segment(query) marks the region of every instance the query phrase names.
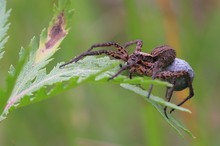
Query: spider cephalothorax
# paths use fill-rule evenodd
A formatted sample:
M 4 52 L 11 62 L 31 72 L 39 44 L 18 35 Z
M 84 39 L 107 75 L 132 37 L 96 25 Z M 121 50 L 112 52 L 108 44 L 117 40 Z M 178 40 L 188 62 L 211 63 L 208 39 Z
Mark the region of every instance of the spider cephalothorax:
M 108 80 L 110 80 L 118 76 L 121 72 L 125 70 L 129 70 L 129 77 L 132 78 L 133 73 L 135 73 L 152 77 L 152 79 L 159 79 L 170 82 L 174 87 L 168 87 L 166 93 L 166 97 L 170 102 L 174 90 L 175 91 L 179 91 L 184 89 L 188 87 L 190 90 L 189 96 L 182 101 L 182 102 L 177 105 L 180 106 L 183 104 L 194 95 L 192 86 L 193 76 L 193 71 L 189 64 L 183 60 L 176 58 L 176 54 L 174 50 L 170 47 L 166 45 L 154 48 L 150 54 L 142 52 L 142 44 L 143 44 L 141 40 L 131 41 L 126 43 L 122 46 L 115 42 L 111 42 L 96 44 L 90 47 L 87 51 L 76 57 L 70 61 L 60 66 L 61 68 L 73 62 L 76 62 L 86 56 L 89 56 L 105 54 L 113 58 L 121 60 L 125 62 L 125 65 L 121 67 L 119 71 Z M 91 51 L 95 48 L 102 47 L 109 47 L 114 46 L 117 50 L 105 50 Z M 135 51 L 129 55 L 126 49 L 133 44 L 137 44 L 136 45 Z M 148 97 L 149 99 L 153 86 L 151 84 L 149 91 Z M 166 117 L 168 117 L 166 112 L 167 108 L 165 106 L 164 110 Z M 175 111 L 172 108 L 170 112 Z

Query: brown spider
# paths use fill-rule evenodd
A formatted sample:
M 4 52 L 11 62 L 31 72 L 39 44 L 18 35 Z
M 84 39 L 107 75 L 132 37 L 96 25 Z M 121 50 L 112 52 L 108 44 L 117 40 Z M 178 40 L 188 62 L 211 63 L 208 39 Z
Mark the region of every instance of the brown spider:
M 109 80 L 113 79 L 118 76 L 121 72 L 125 70 L 129 70 L 129 77 L 132 78 L 133 73 L 135 73 L 152 77 L 152 79 L 159 79 L 170 82 L 174 87 L 167 87 L 166 93 L 165 97 L 167 98 L 168 102 L 170 102 L 173 92 L 182 90 L 188 87 L 189 89 L 189 96 L 185 98 L 182 102 L 177 105 L 180 106 L 190 99 L 194 94 L 192 86 L 193 77 L 194 77 L 193 71 L 189 64 L 183 60 L 176 58 L 176 54 L 174 50 L 170 47 L 166 45 L 154 48 L 150 54 L 141 52 L 143 42 L 140 40 L 136 40 L 125 43 L 124 47 L 115 42 L 111 42 L 96 44 L 90 47 L 87 51 L 76 57 L 70 61 L 60 66 L 61 68 L 71 63 L 76 62 L 86 56 L 89 56 L 105 54 L 114 58 L 117 59 L 123 60 L 125 63 L 118 72 L 109 79 Z M 109 47 L 113 45 L 116 49 L 115 51 L 109 50 L 105 50 L 91 51 L 95 48 L 102 47 Z M 136 48 L 134 52 L 129 55 L 126 48 L 136 43 Z M 147 97 L 149 98 L 153 87 L 151 84 L 150 86 L 149 92 Z M 168 106 L 165 106 L 164 109 L 165 116 L 168 118 L 166 111 Z M 174 109 L 171 109 L 170 113 L 174 111 Z

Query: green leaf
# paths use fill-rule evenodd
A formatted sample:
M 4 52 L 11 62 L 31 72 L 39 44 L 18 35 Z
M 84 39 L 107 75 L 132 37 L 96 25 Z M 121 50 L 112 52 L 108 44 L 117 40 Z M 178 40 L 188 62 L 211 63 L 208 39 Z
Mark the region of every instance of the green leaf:
M 17 107 L 23 106 L 36 102 L 43 100 L 61 92 L 65 90 L 69 89 L 86 81 L 94 81 L 96 76 L 115 66 L 116 65 L 118 65 L 118 61 L 112 61 L 111 64 L 107 64 L 104 62 L 109 62 L 109 58 L 107 57 L 100 58 L 98 59 L 94 57 L 88 57 L 78 63 L 74 64 L 73 63 L 70 67 L 61 69 L 59 68 L 60 64 L 59 64 L 50 71 L 50 73 L 46 74 L 45 70 L 40 70 L 42 71 L 38 73 L 38 75 L 35 79 L 26 90 L 23 90 L 22 95 L 20 93 L 19 97 L 15 97 L 14 99 L 23 97 L 22 98 L 22 99 Z M 67 81 L 69 82 L 64 83 L 62 82 Z
M 57 51 L 60 44 L 68 33 L 68 29 L 66 23 L 66 19 L 72 15 L 72 10 L 67 10 L 62 9 L 63 5 L 55 8 L 59 8 L 60 12 L 55 14 L 49 25 L 48 29 L 43 30 L 40 36 L 40 42 L 38 43 L 35 37 L 32 39 L 28 49 L 24 49 L 22 48 L 19 54 L 19 59 L 17 67 L 10 66 L 9 73 L 7 79 L 7 88 L 4 96 L 1 96 L 0 110 L 1 114 L 0 119 L 5 119 L 8 113 L 12 110 L 16 108 L 20 104 L 19 101 L 24 97 L 31 97 L 35 91 L 44 87 L 46 83 L 45 82 L 53 76 L 54 70 L 47 76 L 46 74 L 46 70 L 45 66 L 53 59 L 49 58 Z M 53 82 L 48 82 L 47 86 L 48 85 L 52 85 L 54 82 L 58 82 L 58 80 L 53 80 Z
M 166 106 L 182 111 L 192 113 L 189 110 L 181 107 L 179 107 L 174 104 L 167 102 L 164 100 L 158 97 L 151 95 L 149 99 L 145 97 L 148 95 L 148 92 L 134 85 L 126 84 L 121 84 L 122 87 L 126 89 L 130 90 L 144 97 L 144 99 L 154 106 L 157 110 L 162 116 L 167 123 L 173 128 L 174 128 L 175 131 L 182 136 L 183 136 L 183 131 L 190 135 L 193 139 L 194 138 L 196 137 L 186 128 L 179 122 L 174 118 L 173 117 L 171 114 L 167 113 L 169 118 L 169 120 L 164 114 L 164 112 L 163 107 Z M 165 106 L 162 106 L 163 105 Z
M 11 24 L 7 24 L 8 18 L 10 14 L 10 12 L 11 10 L 6 11 L 6 1 L 4 0 L 0 0 L 0 60 L 3 57 L 4 51 L 3 52 L 4 45 L 7 41 L 8 40 L 8 36 L 6 36 L 6 33 L 9 28 L 9 25 Z

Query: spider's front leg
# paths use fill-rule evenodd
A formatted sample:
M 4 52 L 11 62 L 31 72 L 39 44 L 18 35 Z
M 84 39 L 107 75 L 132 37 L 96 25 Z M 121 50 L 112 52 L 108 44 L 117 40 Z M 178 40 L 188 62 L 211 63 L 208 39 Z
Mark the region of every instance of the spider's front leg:
M 136 73 L 140 75 L 144 75 L 151 76 L 152 74 L 152 63 L 144 62 L 144 63 L 140 60 L 138 60 L 140 59 L 135 57 L 137 56 L 132 56 L 135 58 L 131 59 L 132 58 L 128 59 L 130 60 L 130 59 L 134 61 L 130 62 L 129 60 L 130 63 L 124 66 L 120 65 L 120 70 L 114 75 L 108 80 L 110 80 L 118 76 L 122 71 L 130 69 L 129 70 L 129 78 L 132 79 L 133 74 Z M 136 61 L 134 60 L 137 59 Z
M 108 43 L 104 43 L 96 44 L 92 46 L 85 52 L 76 57 L 68 62 L 61 65 L 60 68 L 64 67 L 65 66 L 74 62 L 77 62 L 86 56 L 91 56 L 105 54 L 112 57 L 116 59 L 121 59 L 119 60 L 127 61 L 128 55 L 127 51 L 121 46 L 117 43 L 113 42 L 106 42 Z M 113 46 L 116 48 L 116 51 L 106 50 L 91 51 L 95 48 L 102 47 L 110 47 Z
M 152 76 L 152 67 L 153 63 L 143 62 L 144 61 L 139 61 L 138 63 L 131 67 L 131 69 L 129 71 L 129 78 L 131 79 L 134 73 L 136 73 L 140 75 L 151 76 Z
M 108 79 L 108 81 L 113 79 L 123 72 L 123 71 L 128 69 L 132 66 L 130 65 L 124 65 L 126 66 L 122 66 L 118 72 L 113 75 L 113 76 Z

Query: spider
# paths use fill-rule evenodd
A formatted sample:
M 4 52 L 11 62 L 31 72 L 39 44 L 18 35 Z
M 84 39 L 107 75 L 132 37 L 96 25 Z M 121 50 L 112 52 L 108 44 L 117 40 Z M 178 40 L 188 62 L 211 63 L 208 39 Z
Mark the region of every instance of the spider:
M 92 45 L 87 51 L 76 57 L 70 61 L 60 66 L 60 68 L 72 63 L 77 62 L 86 56 L 89 56 L 105 54 L 113 58 L 121 60 L 125 62 L 125 65 L 121 67 L 119 71 L 108 80 L 112 80 L 120 74 L 125 70 L 129 70 L 129 78 L 132 78 L 133 74 L 135 73 L 152 77 L 152 79 L 158 79 L 170 82 L 173 86 L 167 88 L 165 96 L 169 103 L 172 97 L 173 91 L 180 91 L 188 87 L 189 89 L 189 95 L 181 102 L 176 105 L 180 106 L 192 97 L 194 96 L 192 84 L 194 73 L 192 69 L 188 63 L 182 59 L 176 58 L 176 54 L 174 50 L 170 46 L 166 45 L 161 46 L 154 48 L 150 54 L 141 51 L 143 44 L 141 40 L 135 40 L 125 43 L 123 47 L 117 43 L 113 42 L 109 42 Z M 91 51 L 95 48 L 102 47 L 109 47 L 113 46 L 117 49 L 115 50 L 105 50 Z M 133 45 L 136 44 L 135 50 L 132 54 L 128 55 L 127 47 Z M 147 97 L 149 98 L 154 85 L 150 85 L 149 91 Z M 164 109 L 165 116 L 168 118 L 167 112 L 167 106 L 165 106 Z M 171 109 L 170 112 L 171 113 L 176 109 Z

